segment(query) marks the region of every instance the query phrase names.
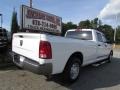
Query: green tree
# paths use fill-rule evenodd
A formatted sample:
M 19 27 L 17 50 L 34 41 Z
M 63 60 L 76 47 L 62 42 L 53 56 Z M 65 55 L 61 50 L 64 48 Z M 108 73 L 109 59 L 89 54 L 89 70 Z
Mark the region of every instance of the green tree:
M 90 20 L 87 20 L 79 22 L 79 27 L 81 28 L 85 28 L 83 29 L 87 28 L 85 29 L 92 28 Z
M 114 33 L 114 28 L 113 30 L 112 26 L 105 24 L 106 25 L 102 25 L 98 27 L 98 30 L 104 33 L 107 39 L 111 41 L 113 41 Z
M 105 24 L 106 25 L 102 25 L 102 21 L 97 18 L 96 18 L 92 20 L 88 20 L 82 21 L 79 23 L 79 27 L 82 28 L 91 29 L 95 29 L 100 31 L 104 33 L 107 39 L 113 41 L 114 34 L 114 30 L 113 30 L 112 26 Z
M 73 22 L 68 22 L 66 23 L 62 23 L 62 36 L 64 36 L 67 30 L 72 29 L 76 29 L 77 27 L 77 25 L 72 23 Z
M 88 29 L 95 29 L 100 31 L 103 32 L 108 40 L 113 41 L 114 34 L 114 30 L 111 25 L 106 25 L 108 24 L 102 25 L 102 21 L 97 18 L 96 18 L 92 20 L 87 20 L 79 22 L 79 27 L 85 29 L 85 28 Z M 73 22 L 69 22 L 67 23 L 63 23 L 62 32 L 63 37 L 65 33 L 68 29 L 73 29 L 77 28 L 77 25 L 72 23 Z M 120 41 L 120 25 L 117 31 L 116 40 L 117 42 Z
M 91 24 L 93 29 L 97 29 L 102 25 L 102 21 L 97 18 L 96 18 L 92 20 L 91 19 Z
M 19 31 L 19 29 L 17 17 L 17 13 L 14 9 L 12 16 L 11 29 L 11 35 L 12 37 L 13 33 L 15 33 Z
M 86 28 L 89 29 L 87 28 L 92 29 L 96 29 L 100 26 L 102 25 L 102 21 L 97 18 L 96 18 L 92 20 L 88 20 L 82 21 L 79 23 L 79 27 L 82 28 Z

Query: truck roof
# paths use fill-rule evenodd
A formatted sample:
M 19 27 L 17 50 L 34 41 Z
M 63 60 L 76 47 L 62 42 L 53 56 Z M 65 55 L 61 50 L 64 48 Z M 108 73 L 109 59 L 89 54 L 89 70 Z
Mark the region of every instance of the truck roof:
M 93 31 L 95 29 L 70 29 L 67 31 Z
M 67 32 L 74 31 L 93 31 L 98 32 L 103 34 L 103 33 L 97 30 L 93 29 L 71 29 L 67 30 Z

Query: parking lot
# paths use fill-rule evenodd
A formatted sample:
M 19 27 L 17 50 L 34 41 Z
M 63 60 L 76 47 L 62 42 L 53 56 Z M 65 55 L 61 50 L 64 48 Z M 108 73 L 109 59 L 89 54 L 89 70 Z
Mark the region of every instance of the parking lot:
M 90 66 L 92 65 L 83 68 L 81 72 L 81 74 L 79 80 L 72 84 L 66 84 L 61 81 L 61 80 L 62 79 L 57 76 L 52 77 L 51 79 L 47 79 L 46 77 L 42 75 L 38 75 L 27 71 L 18 69 L 14 66 L 10 66 L 7 68 L 2 68 L 0 71 L 0 90 L 120 90 L 120 50 L 116 49 L 118 50 L 114 50 L 114 55 L 113 59 L 111 63 L 105 63 L 98 66 Z M 8 53 L 6 57 L 6 55 L 2 56 L 2 60 L 3 59 L 7 60 L 8 57 L 10 61 L 11 59 L 8 54 L 10 53 Z

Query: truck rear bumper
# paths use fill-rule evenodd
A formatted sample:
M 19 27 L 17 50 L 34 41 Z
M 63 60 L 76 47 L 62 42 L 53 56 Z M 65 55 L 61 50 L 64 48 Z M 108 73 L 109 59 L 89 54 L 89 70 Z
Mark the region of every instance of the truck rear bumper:
M 13 56 L 13 62 L 18 66 L 22 68 L 30 71 L 38 74 L 49 75 L 52 73 L 52 63 L 48 63 L 41 65 L 37 62 L 32 60 L 25 57 L 24 58 L 23 62 L 20 61 L 20 55 L 14 53 Z

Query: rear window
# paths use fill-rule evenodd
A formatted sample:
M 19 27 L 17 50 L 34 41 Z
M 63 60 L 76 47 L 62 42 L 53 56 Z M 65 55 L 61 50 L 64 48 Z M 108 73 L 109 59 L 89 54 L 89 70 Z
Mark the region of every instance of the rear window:
M 85 40 L 92 40 L 93 39 L 92 35 L 92 31 L 78 31 L 80 32 L 76 31 L 69 31 L 71 32 L 67 32 L 66 37 L 78 39 Z

